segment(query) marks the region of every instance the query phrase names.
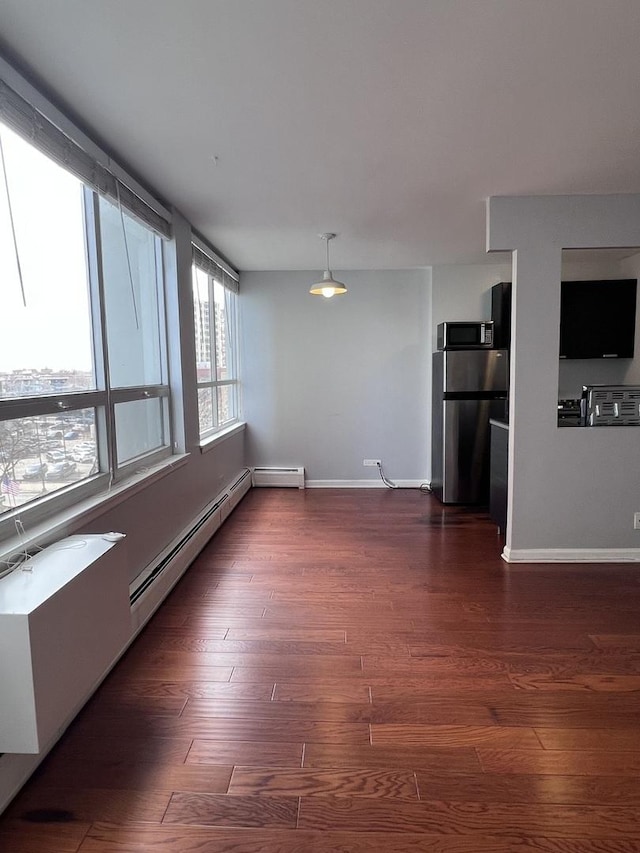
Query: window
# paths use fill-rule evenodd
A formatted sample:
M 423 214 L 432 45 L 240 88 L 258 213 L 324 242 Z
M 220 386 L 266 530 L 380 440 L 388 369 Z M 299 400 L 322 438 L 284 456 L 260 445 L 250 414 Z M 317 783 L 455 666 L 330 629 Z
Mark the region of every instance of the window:
M 192 270 L 198 401 L 200 435 L 201 441 L 239 420 L 237 346 L 237 280 L 212 258 L 195 246 Z
M 169 227 L 158 227 L 153 210 L 145 216 L 144 203 L 89 158 L 41 116 L 33 117 L 35 146 L 23 139 L 25 116 L 33 109 L 21 101 L 19 111 L 0 110 L 0 318 L 0 535 L 12 522 L 14 511 L 22 506 L 36 518 L 102 488 L 139 467 L 171 454 L 163 288 L 162 239 Z M 21 100 L 13 92 L 14 104 Z

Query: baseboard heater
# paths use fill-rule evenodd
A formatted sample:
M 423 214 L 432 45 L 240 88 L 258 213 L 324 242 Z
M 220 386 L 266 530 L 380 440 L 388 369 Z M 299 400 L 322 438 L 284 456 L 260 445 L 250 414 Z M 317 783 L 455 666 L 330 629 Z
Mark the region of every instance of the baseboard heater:
M 253 470 L 253 485 L 257 487 L 296 487 L 302 490 L 305 486 L 305 478 L 304 467 L 255 467 Z
M 134 630 L 142 625 L 161 602 L 169 589 L 175 584 L 242 498 L 252 486 L 251 469 L 244 469 L 231 483 L 228 487 L 206 506 L 193 523 L 176 537 L 169 546 L 160 553 L 155 561 L 140 574 L 130 586 L 129 592 L 132 610 L 144 609 L 136 616 L 134 612 Z

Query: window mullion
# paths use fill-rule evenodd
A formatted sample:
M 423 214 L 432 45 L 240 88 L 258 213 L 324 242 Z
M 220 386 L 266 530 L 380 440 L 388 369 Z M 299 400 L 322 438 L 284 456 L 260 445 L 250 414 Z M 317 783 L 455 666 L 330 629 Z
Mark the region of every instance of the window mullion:
M 85 212 L 87 252 L 91 293 L 92 321 L 94 340 L 94 356 L 96 383 L 106 392 L 105 405 L 96 411 L 96 436 L 101 470 L 115 471 L 116 457 L 115 418 L 111 397 L 110 384 L 109 356 L 107 342 L 106 316 L 102 251 L 100 232 L 100 217 L 97 193 L 85 187 Z
M 212 419 L 214 428 L 219 427 L 218 408 L 218 397 L 216 384 L 218 376 L 217 353 L 217 320 L 215 306 L 215 281 L 212 275 L 208 275 L 209 297 L 209 309 L 210 317 L 209 328 L 211 355 L 211 377 L 213 385 L 212 388 Z

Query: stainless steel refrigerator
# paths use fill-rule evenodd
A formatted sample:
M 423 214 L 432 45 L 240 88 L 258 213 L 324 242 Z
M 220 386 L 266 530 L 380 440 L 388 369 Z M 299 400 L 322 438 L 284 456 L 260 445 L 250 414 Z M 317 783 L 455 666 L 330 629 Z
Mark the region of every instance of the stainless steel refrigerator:
M 477 349 L 473 350 L 444 350 L 433 353 L 432 460 L 431 490 L 443 503 L 488 504 L 489 484 L 489 460 L 490 418 L 506 418 L 508 379 L 508 350 Z

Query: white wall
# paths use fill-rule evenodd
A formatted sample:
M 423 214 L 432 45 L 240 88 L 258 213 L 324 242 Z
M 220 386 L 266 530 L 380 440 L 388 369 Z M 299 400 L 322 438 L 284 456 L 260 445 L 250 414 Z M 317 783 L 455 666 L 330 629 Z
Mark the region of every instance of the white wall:
M 640 558 L 640 531 L 633 530 L 633 513 L 640 510 L 640 428 L 614 428 L 557 429 L 556 421 L 560 294 L 562 248 L 640 246 L 640 195 L 630 195 L 491 198 L 488 207 L 488 250 L 514 250 L 513 324 L 511 371 L 509 469 L 509 503 L 505 556 L 512 560 Z
M 435 350 L 437 324 L 444 321 L 491 320 L 491 297 L 490 290 L 493 285 L 502 281 L 511 281 L 512 272 L 511 264 L 448 265 L 433 266 L 432 271 L 432 318 L 433 350 Z
M 366 481 L 379 485 L 377 470 L 361 466 L 364 457 L 380 458 L 390 479 L 420 482 L 428 479 L 430 449 L 428 441 L 430 337 L 430 276 L 428 270 L 335 272 L 348 285 L 348 294 L 328 300 L 308 294 L 310 284 L 318 279 L 317 271 L 251 272 L 241 275 L 243 403 L 247 427 L 246 439 L 249 464 L 264 466 L 304 465 L 309 481 L 340 481 L 344 484 Z

